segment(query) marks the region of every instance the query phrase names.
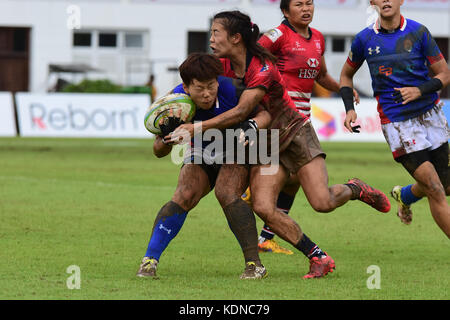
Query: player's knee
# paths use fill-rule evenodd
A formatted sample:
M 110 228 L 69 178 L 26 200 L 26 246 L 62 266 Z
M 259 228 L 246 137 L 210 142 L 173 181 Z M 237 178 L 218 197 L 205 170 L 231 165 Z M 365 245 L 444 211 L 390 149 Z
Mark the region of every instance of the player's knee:
M 314 210 L 321 213 L 328 213 L 334 210 L 333 206 L 321 204 L 320 205 L 314 206 L 313 207 Z
M 445 197 L 446 193 L 447 193 L 442 184 L 439 180 L 431 180 L 426 183 L 422 183 L 422 186 L 423 190 L 427 196 L 428 197 L 436 198 Z
M 334 210 L 336 208 L 335 207 L 332 200 L 328 197 L 320 197 L 322 198 L 317 198 L 310 201 L 310 203 L 313 209 L 318 212 L 323 213 L 328 213 Z
M 263 202 L 264 201 L 252 201 L 252 210 L 265 222 L 269 221 L 271 215 L 275 209 L 275 207 Z
M 229 188 L 219 187 L 218 189 L 216 185 L 215 191 L 215 195 L 217 199 L 222 207 L 225 207 L 232 203 L 238 199 L 239 199 L 240 195 L 238 195 L 234 192 L 233 191 L 228 189 Z
M 195 190 L 183 189 L 181 190 L 177 189 L 172 199 L 177 204 L 184 209 L 188 211 L 195 207 L 201 199 L 201 193 Z

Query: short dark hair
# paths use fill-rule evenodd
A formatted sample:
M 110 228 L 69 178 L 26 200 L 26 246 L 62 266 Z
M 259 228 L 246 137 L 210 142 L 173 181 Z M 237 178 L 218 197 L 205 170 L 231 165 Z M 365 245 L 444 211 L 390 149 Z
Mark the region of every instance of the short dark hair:
M 188 56 L 188 58 L 180 65 L 179 69 L 180 75 L 184 84 L 189 86 L 195 78 L 198 81 L 205 81 L 215 79 L 219 76 L 223 74 L 223 67 L 221 61 L 215 56 L 211 54 L 203 53 L 193 53 Z

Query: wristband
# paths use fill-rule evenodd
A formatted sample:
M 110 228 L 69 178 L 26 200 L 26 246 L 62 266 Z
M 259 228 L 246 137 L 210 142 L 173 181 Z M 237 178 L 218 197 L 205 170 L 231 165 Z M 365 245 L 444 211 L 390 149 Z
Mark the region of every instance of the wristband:
M 341 87 L 339 91 L 341 96 L 344 103 L 345 108 L 346 112 L 351 111 L 349 110 L 354 110 L 353 97 L 353 89 L 349 87 Z
M 418 86 L 419 89 L 422 95 L 426 94 L 433 93 L 443 88 L 443 85 L 440 79 L 436 78 L 432 78 L 431 80 L 425 82 Z

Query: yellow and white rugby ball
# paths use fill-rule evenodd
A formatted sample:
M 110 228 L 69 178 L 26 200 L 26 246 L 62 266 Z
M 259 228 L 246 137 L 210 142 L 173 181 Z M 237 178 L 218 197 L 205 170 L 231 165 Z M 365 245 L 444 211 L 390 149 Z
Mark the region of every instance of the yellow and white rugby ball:
M 185 119 L 185 123 L 191 121 L 195 114 L 196 108 L 195 104 L 189 95 L 180 93 L 173 93 L 165 96 L 155 101 L 147 110 L 144 120 L 144 125 L 148 131 L 154 134 L 160 134 L 161 132 L 159 125 L 160 120 L 165 118 L 169 116 L 170 109 L 173 109 L 173 114 L 178 115 L 181 109 L 181 113 L 180 118 Z

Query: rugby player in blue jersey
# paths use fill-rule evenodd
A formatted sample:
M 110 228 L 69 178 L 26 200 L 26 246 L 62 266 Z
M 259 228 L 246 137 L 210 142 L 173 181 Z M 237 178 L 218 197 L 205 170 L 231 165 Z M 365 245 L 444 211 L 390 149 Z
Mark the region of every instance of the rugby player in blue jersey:
M 417 22 L 403 17 L 400 11 L 403 0 L 373 0 L 369 2 L 379 9 L 379 18 L 374 24 L 358 33 L 353 41 L 350 54 L 341 72 L 340 88 L 346 111 L 345 125 L 348 130 L 353 131 L 352 124 L 356 121 L 357 115 L 354 109 L 352 89 L 354 75 L 366 59 L 370 70 L 374 95 L 378 102 L 378 106 L 383 132 L 395 160 L 403 165 L 416 182 L 405 187 L 395 186 L 390 193 L 398 203 L 398 215 L 403 223 L 407 224 L 411 223 L 412 217 L 411 205 L 422 198 L 427 197 L 433 218 L 445 234 L 450 238 L 450 208 L 445 195 L 450 195 L 449 172 L 449 146 L 450 130 L 437 92 L 450 83 L 450 70 L 435 41 L 426 27 Z M 429 73 L 430 69 L 434 76 L 430 78 Z
M 156 270 L 161 255 L 172 239 L 176 237 L 184 222 L 189 211 L 195 207 L 199 201 L 211 191 L 217 183 L 221 191 L 215 193 L 225 214 L 230 228 L 236 237 L 243 252 L 246 266 L 241 278 L 246 280 L 266 277 L 266 271 L 259 258 L 257 246 L 257 233 L 255 217 L 250 207 L 240 198 L 248 184 L 249 166 L 244 164 L 219 164 L 224 161 L 215 161 L 211 154 L 203 151 L 211 141 L 204 139 L 197 145 L 193 142 L 187 154 L 180 172 L 178 184 L 172 199 L 161 208 L 155 220 L 152 233 L 147 250 L 137 273 L 138 277 L 151 277 L 156 278 Z M 176 87 L 172 92 L 189 94 L 197 107 L 196 113 L 192 121 L 203 121 L 216 116 L 236 106 L 242 89 L 241 81 L 221 76 L 223 69 L 220 60 L 213 55 L 202 53 L 196 53 L 190 55 L 179 68 L 183 83 Z M 166 123 L 160 123 L 162 132 L 161 136 L 156 136 L 153 147 L 154 153 L 157 157 L 164 157 L 172 151 L 172 145 L 167 143 L 163 138 L 185 121 L 172 112 Z M 245 131 L 249 129 L 265 128 L 270 124 L 271 118 L 268 112 L 261 109 L 256 108 L 249 118 L 237 126 Z

